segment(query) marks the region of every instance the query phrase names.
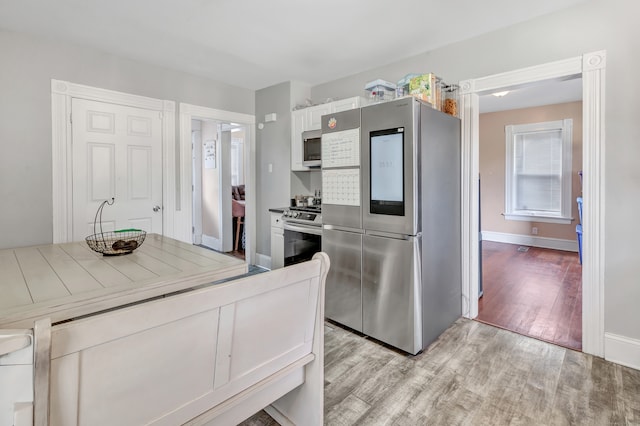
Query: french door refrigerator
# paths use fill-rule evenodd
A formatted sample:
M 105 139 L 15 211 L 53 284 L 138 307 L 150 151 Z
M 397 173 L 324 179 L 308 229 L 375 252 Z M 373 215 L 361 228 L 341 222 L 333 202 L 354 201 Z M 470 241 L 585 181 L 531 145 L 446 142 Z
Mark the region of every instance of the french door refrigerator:
M 363 181 L 363 248 L 362 271 L 363 333 L 413 354 L 425 348 L 461 315 L 461 153 L 460 120 L 430 107 L 411 97 L 406 97 L 394 101 L 372 105 L 362 109 L 361 120 L 362 173 Z
M 364 232 L 362 228 L 360 128 L 360 108 L 322 116 L 321 121 L 322 137 L 322 210 L 323 226 L 322 249 L 329 257 L 331 263 L 326 281 L 325 316 L 330 319 L 356 330 L 362 332 L 362 304 L 361 277 L 362 239 Z
M 326 282 L 326 317 L 404 351 L 415 354 L 425 348 L 454 321 L 461 315 L 461 250 L 460 121 L 410 97 L 372 105 L 355 110 L 322 117 L 323 250 L 330 256 L 331 265 Z M 357 157 L 354 139 L 358 135 Z

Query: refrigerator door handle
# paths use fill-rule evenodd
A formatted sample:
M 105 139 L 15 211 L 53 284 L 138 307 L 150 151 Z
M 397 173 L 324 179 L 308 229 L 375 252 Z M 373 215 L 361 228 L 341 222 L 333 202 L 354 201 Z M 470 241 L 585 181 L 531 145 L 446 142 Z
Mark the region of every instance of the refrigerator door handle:
M 339 226 L 328 224 L 324 224 L 322 229 L 331 230 L 355 233 L 361 234 L 365 233 L 363 229 L 340 226 Z
M 387 238 L 410 241 L 421 238 L 422 234 L 420 233 L 413 235 L 400 234 L 390 233 L 378 231 L 372 231 L 366 230 L 366 235 Z

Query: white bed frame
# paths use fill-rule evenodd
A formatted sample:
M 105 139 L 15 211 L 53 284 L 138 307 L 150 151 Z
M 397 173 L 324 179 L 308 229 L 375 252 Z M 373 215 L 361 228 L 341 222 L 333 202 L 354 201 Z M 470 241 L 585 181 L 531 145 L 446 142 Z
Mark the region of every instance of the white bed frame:
M 196 425 L 235 425 L 264 408 L 281 424 L 312 426 L 323 424 L 323 348 L 324 286 L 329 264 L 326 254 L 318 253 L 308 262 L 212 286 L 208 286 L 150 301 L 52 325 L 49 319 L 37 320 L 33 333 L 35 347 L 33 424 L 38 425 Z

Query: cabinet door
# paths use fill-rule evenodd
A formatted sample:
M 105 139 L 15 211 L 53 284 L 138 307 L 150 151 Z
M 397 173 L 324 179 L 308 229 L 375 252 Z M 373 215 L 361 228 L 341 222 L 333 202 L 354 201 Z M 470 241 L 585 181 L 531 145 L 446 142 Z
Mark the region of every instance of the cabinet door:
M 271 270 L 281 268 L 284 266 L 284 232 L 281 213 L 271 212 Z
M 359 107 L 362 105 L 360 97 L 351 97 L 353 98 L 342 99 L 344 100 L 335 101 L 331 103 L 332 107 L 332 112 L 339 112 L 354 109 Z
M 271 270 L 282 268 L 284 265 L 284 231 L 282 228 L 272 227 L 271 230 Z
M 0 425 L 32 425 L 33 399 L 33 366 L 34 350 L 32 334 L 30 330 L 10 330 L 0 330 Z
M 291 129 L 291 169 L 295 171 L 308 170 L 308 168 L 302 165 L 303 158 L 302 133 L 306 128 L 308 115 L 306 109 L 301 110 L 292 111 L 291 118 L 292 125 Z
M 273 227 L 283 229 L 282 217 L 282 213 L 275 212 L 271 212 L 270 214 L 271 218 L 271 227 Z
M 321 129 L 321 117 L 332 112 L 332 103 L 328 103 L 305 109 L 308 113 L 308 120 L 307 127 L 303 130 L 316 130 Z

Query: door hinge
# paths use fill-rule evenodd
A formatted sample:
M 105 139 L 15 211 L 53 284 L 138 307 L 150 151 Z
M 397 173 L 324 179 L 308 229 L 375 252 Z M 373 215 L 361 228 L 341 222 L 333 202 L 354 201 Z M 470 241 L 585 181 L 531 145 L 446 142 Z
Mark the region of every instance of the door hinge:
M 192 233 L 195 233 L 195 228 L 196 227 L 192 226 Z
M 70 124 L 72 124 L 72 114 L 69 115 L 70 120 Z

